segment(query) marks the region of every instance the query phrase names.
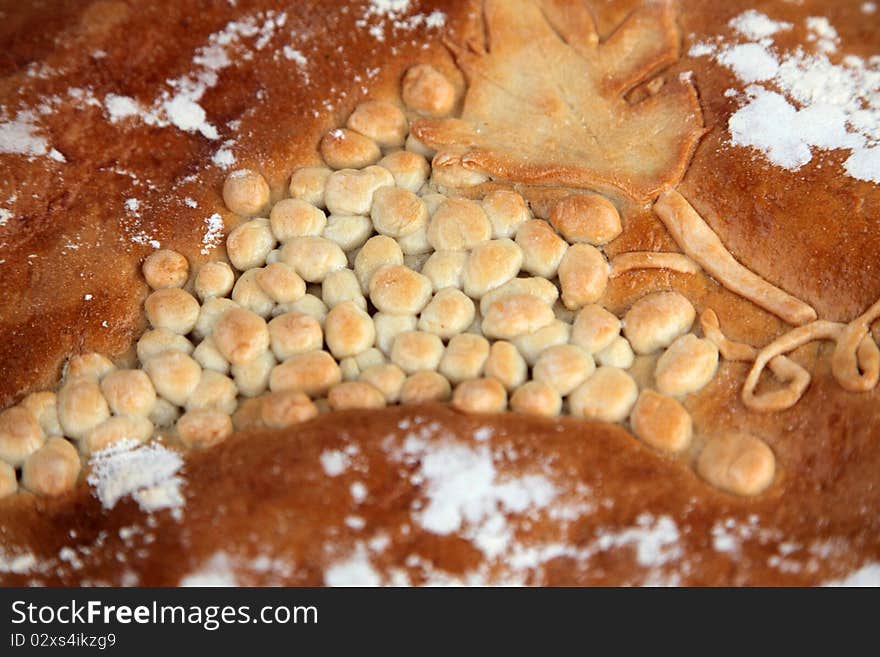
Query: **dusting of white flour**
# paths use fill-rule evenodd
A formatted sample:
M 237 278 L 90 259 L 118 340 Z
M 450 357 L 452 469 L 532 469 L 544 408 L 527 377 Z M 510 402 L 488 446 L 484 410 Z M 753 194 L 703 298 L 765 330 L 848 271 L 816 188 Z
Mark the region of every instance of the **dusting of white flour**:
M 214 165 L 222 169 L 227 169 L 236 163 L 236 158 L 230 147 L 234 144 L 234 140 L 227 140 L 222 147 L 215 152 L 212 157 L 211 160 Z
M 223 236 L 224 225 L 222 217 L 219 213 L 215 213 L 204 219 L 205 227 L 205 232 L 202 241 L 202 247 L 199 252 L 206 255 L 219 246 Z
M 239 586 L 233 566 L 233 560 L 224 552 L 217 552 L 197 570 L 186 575 L 179 581 L 178 586 L 183 587 L 235 587 Z
M 436 10 L 428 14 L 418 13 L 410 14 L 411 6 L 411 0 L 371 0 L 367 4 L 361 17 L 356 22 L 357 28 L 366 29 L 371 36 L 380 42 L 385 41 L 385 29 L 387 25 L 393 30 L 411 30 L 421 26 L 431 29 L 442 28 L 446 23 L 446 17 L 444 13 Z
M 658 567 L 681 557 L 680 536 L 676 523 L 669 516 L 663 516 L 656 518 L 649 514 L 642 514 L 636 520 L 636 525 L 618 532 L 606 532 L 599 535 L 597 544 L 600 551 L 606 551 L 625 546 L 634 547 L 637 561 L 643 567 Z
M 880 587 L 880 563 L 870 563 L 851 573 L 846 577 L 842 579 L 827 582 L 825 586 L 840 587 Z
M 648 585 L 677 584 L 687 568 L 681 534 L 673 518 L 642 513 L 630 525 L 599 527 L 594 535 L 573 545 L 570 536 L 571 527 L 605 504 L 590 487 L 580 484 L 562 489 L 550 475 L 553 465 L 532 459 L 520 464 L 516 451 L 492 447 L 492 430 L 486 427 L 475 427 L 471 440 L 460 440 L 434 421 L 408 417 L 398 424 L 407 433 L 401 445 L 392 435 L 384 443 L 392 460 L 400 463 L 411 483 L 419 487 L 419 495 L 410 508 L 409 521 L 398 529 L 403 534 L 409 534 L 411 526 L 440 536 L 455 536 L 466 540 L 483 555 L 478 565 L 463 573 L 451 573 L 427 558 L 414 553 L 407 555 L 404 568 L 377 569 L 372 557 L 387 546 L 387 536 L 366 537 L 325 572 L 325 581 L 348 585 L 384 584 L 407 585 L 415 581 L 427 585 L 522 585 L 541 581 L 541 572 L 553 559 L 571 559 L 570 569 L 589 574 L 591 560 L 607 551 L 632 550 L 635 566 L 631 583 Z M 543 528 L 539 537 L 531 533 L 537 522 Z M 369 524 L 360 530 L 369 535 Z
M 323 452 L 320 457 L 320 461 L 325 473 L 330 477 L 335 477 L 340 475 L 346 471 L 350 464 L 350 460 L 347 454 L 339 450 L 328 449 Z
M 37 558 L 31 553 L 27 552 L 23 552 L 12 554 L 7 553 L 0 547 L 0 573 L 8 573 L 22 575 L 30 573 L 37 565 Z
M 827 53 L 832 53 L 836 51 L 840 41 L 839 35 L 827 18 L 814 16 L 806 18 L 806 25 L 808 32 L 808 41 L 815 43 L 819 51 Z
M 245 39 L 253 39 L 253 50 L 262 50 L 287 21 L 287 13 L 269 11 L 230 22 L 221 30 L 210 35 L 207 43 L 196 50 L 192 59 L 193 67 L 191 72 L 178 78 L 167 81 L 167 88 L 163 89 L 149 106 L 145 107 L 134 98 L 111 93 L 104 97 L 103 108 L 112 124 L 128 119 L 137 119 L 148 125 L 163 127 L 172 126 L 189 133 L 197 133 L 211 140 L 219 139 L 217 128 L 208 120 L 207 113 L 200 103 L 206 92 L 218 84 L 220 71 L 234 64 L 239 57 L 248 54 L 239 52 Z
M 753 9 L 744 12 L 730 21 L 729 25 L 737 32 L 748 39 L 756 41 L 772 36 L 781 31 L 786 31 L 792 29 L 792 24 L 784 21 L 775 21 Z
M 809 17 L 804 24 L 814 53 L 798 48 L 790 52 L 780 52 L 772 37 L 779 32 L 790 30 L 792 25 L 750 10 L 733 19 L 730 24 L 738 36 L 738 41 L 716 39 L 694 44 L 688 53 L 694 57 L 712 57 L 716 62 L 732 71 L 745 86 L 742 105 L 730 118 L 728 127 L 732 144 L 756 149 L 775 165 L 794 171 L 812 161 L 815 152 L 841 149 L 850 153 L 843 167 L 848 175 L 859 180 L 880 183 L 880 57 L 865 59 L 849 55 L 834 64 L 828 56 L 839 48 L 840 37 L 826 17 Z
M 362 544 L 358 544 L 353 552 L 348 556 L 332 564 L 324 573 L 325 585 L 332 587 L 376 587 L 382 584 L 381 577 L 371 563 L 367 551 Z
M 144 445 L 134 440 L 124 440 L 92 455 L 90 461 L 91 471 L 87 481 L 94 488 L 94 492 L 105 508 L 112 509 L 120 499 L 130 495 L 144 511 L 151 512 L 163 509 L 170 509 L 180 516 L 184 502 L 181 490 L 184 480 L 178 475 L 184 463 L 180 454 L 156 442 Z
M 422 509 L 414 514 L 415 521 L 423 528 L 437 534 L 459 533 L 469 538 L 489 558 L 496 557 L 507 549 L 513 537 L 513 531 L 507 520 L 507 514 L 520 514 L 546 507 L 557 495 L 556 489 L 544 475 L 532 474 L 500 481 L 489 448 L 484 445 L 475 447 L 454 443 L 449 443 L 431 447 L 423 457 L 420 471 L 426 503 Z
M 24 110 L 17 113 L 14 119 L 0 119 L 0 153 L 25 155 L 31 158 L 39 156 L 46 156 L 59 162 L 66 162 L 65 158 L 58 150 L 50 147 L 47 139 L 38 133 L 37 116 L 32 110 Z
M 14 119 L 0 122 L 0 153 L 12 153 L 33 156 L 44 155 L 48 153 L 48 144 L 46 139 L 37 133 L 36 118 L 33 112 L 24 111 L 18 113 Z

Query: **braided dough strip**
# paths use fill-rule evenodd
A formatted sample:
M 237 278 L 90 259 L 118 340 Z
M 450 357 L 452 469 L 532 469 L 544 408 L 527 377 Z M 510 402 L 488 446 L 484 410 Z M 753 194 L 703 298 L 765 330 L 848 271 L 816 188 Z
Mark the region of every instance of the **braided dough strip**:
M 663 252 L 640 252 L 623 253 L 613 258 L 611 266 L 610 278 L 615 278 L 629 271 L 639 269 L 667 269 L 678 272 L 692 274 L 700 271 L 700 266 L 690 258 L 683 254 Z
M 683 251 L 728 289 L 746 298 L 790 323 L 798 326 L 817 319 L 817 313 L 811 306 L 774 286 L 737 262 L 723 244 L 718 236 L 681 194 L 673 189 L 662 194 L 652 207 Z

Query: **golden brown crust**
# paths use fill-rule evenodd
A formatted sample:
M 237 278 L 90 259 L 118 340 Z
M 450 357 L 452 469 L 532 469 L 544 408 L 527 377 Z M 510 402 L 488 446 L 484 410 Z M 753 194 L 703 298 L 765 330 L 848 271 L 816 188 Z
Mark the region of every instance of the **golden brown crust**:
M 141 307 L 147 292 L 139 264 L 152 250 L 150 239 L 184 254 L 194 268 L 223 251 L 205 246 L 206 218 L 218 212 L 228 231 L 238 219 L 224 208 L 220 193 L 227 170 L 209 163 L 227 139 L 235 139 L 236 166 L 250 166 L 267 176 L 274 199 L 282 196 L 294 167 L 319 162 L 316 147 L 326 130 L 343 124 L 349 112 L 365 95 L 396 95 L 399 77 L 409 61 L 426 61 L 461 80 L 434 29 L 391 30 L 382 42 L 356 26 L 357 12 L 330 11 L 320 2 L 299 3 L 293 12 L 283 0 L 261 0 L 205 9 L 199 2 L 141 7 L 121 0 L 62 3 L 58 10 L 63 20 L 43 20 L 46 10 L 8 1 L 3 9 L 14 29 L 0 88 L 8 112 L 47 103 L 53 112 L 39 117 L 40 132 L 68 161 L 0 153 L 0 166 L 9 173 L 0 180 L 0 198 L 12 217 L 0 227 L 0 275 L 10 293 L 0 296 L 0 359 L 4 374 L 0 383 L 0 405 L 5 407 L 31 391 L 51 387 L 58 379 L 62 363 L 69 354 L 95 351 L 120 358 L 146 327 Z M 220 135 L 215 141 L 172 127 L 156 128 L 132 117 L 112 123 L 103 104 L 108 94 L 129 96 L 148 109 L 170 81 L 192 73 L 194 52 L 231 23 L 251 17 L 257 27 L 287 8 L 286 24 L 276 30 L 270 47 L 254 50 L 258 35 L 241 38 L 242 47 L 231 54 L 252 52 L 251 59 L 238 58 L 220 72 L 222 84 L 207 90 L 201 102 Z M 441 0 L 424 4 L 420 12 L 443 11 L 449 25 L 442 32 L 452 36 L 471 29 L 468 2 Z M 283 55 L 282 46 L 300 47 L 308 62 L 304 72 Z M 136 214 L 125 209 L 128 198 L 140 200 Z M 429 35 L 435 38 L 427 51 L 420 46 Z M 198 204 L 194 209 L 183 201 L 188 197 Z
M 389 537 L 389 546 L 371 555 L 372 566 L 386 577 L 403 570 L 413 584 L 445 577 L 490 582 L 479 550 L 464 537 L 426 532 L 413 519 L 413 503 L 426 497 L 413 478 L 420 461 L 406 463 L 399 458 L 405 439 L 426 428 L 429 441 L 474 446 L 472 435 L 488 425 L 492 434 L 487 443 L 499 456 L 506 478 L 535 471 L 548 473 L 557 488 L 560 506 L 589 508 L 574 518 L 516 518 L 509 522 L 524 545 L 569 546 L 573 556 L 554 558 L 552 549 L 534 571 L 523 572 L 503 563 L 493 565 L 499 581 L 523 581 L 533 584 L 608 584 L 677 583 L 697 585 L 814 584 L 841 576 L 864 560 L 880 559 L 876 510 L 880 500 L 869 479 L 880 464 L 880 432 L 840 413 L 851 406 L 833 381 L 825 379 L 808 392 L 808 406 L 822 405 L 822 411 L 764 424 L 761 435 L 771 436 L 788 422 L 792 432 L 769 442 L 785 467 L 767 494 L 757 499 L 742 499 L 708 488 L 684 463 L 658 454 L 617 427 L 570 419 L 545 420 L 518 415 L 486 416 L 463 415 L 444 406 L 391 407 L 380 411 L 347 411 L 314 420 L 291 431 L 241 434 L 211 450 L 191 454 L 184 469 L 186 505 L 180 522 L 164 511 L 148 519 L 132 500 L 124 500 L 107 512 L 85 486 L 59 499 L 39 500 L 23 496 L 5 506 L 0 535 L 7 557 L 32 552 L 40 565 L 27 574 L 3 573 L 3 583 L 133 583 L 172 586 L 188 575 L 212 570 L 212 558 L 226 554 L 230 569 L 240 583 L 324 584 L 324 571 L 379 535 Z M 669 545 L 669 560 L 639 565 L 637 540 L 626 543 L 643 517 L 651 529 L 671 518 L 678 534 Z M 829 411 L 836 414 L 838 437 L 823 444 L 795 438 Z M 350 468 L 338 476 L 328 476 L 321 463 L 322 453 L 358 446 Z M 738 426 L 740 420 L 729 409 L 689 406 L 699 421 L 720 410 L 718 428 Z M 603 535 L 619 537 L 621 549 L 598 550 Z M 738 373 L 732 368 L 712 385 L 730 388 Z M 351 486 L 359 481 L 369 493 L 361 504 L 352 497 Z M 64 547 L 76 550 L 77 568 L 58 557 Z M 259 571 L 259 563 L 285 564 L 290 572 Z M 364 529 L 354 529 L 345 523 L 351 515 L 365 520 Z M 815 486 L 819 479 L 835 482 L 827 491 Z M 114 560 L 117 553 L 125 554 L 124 568 Z
M 540 584 L 607 584 L 673 582 L 688 584 L 816 584 L 880 559 L 880 403 L 880 391 L 848 392 L 834 378 L 834 345 L 813 341 L 789 354 L 790 363 L 813 375 L 798 404 L 775 414 L 754 413 L 743 404 L 741 390 L 752 363 L 722 361 L 715 380 L 683 403 L 694 419 L 695 438 L 681 457 L 663 457 L 615 426 L 573 420 L 464 416 L 443 406 L 340 412 L 282 431 L 249 430 L 212 449 L 188 455 L 184 471 L 186 504 L 181 522 L 164 511 L 149 518 L 129 499 L 106 512 L 84 482 L 74 492 L 49 501 L 23 493 L 0 503 L 0 582 L 174 584 L 226 552 L 241 583 L 323 584 L 327 568 L 376 535 L 387 534 L 390 544 L 370 558 L 386 582 L 399 570 L 412 582 L 471 575 Z M 383 42 L 355 26 L 358 16 L 317 1 L 300 2 L 272 46 L 221 70 L 222 85 L 208 89 L 201 101 L 220 139 L 128 118 L 112 124 L 102 104 L 109 93 L 129 96 L 149 107 L 165 81 L 189 74 L 194 51 L 231 21 L 284 8 L 282 0 L 257 0 L 207 9 L 195 2 L 142 3 L 96 0 L 57 4 L 50 16 L 23 3 L 2 2 L 0 93 L 9 112 L 47 102 L 53 111 L 39 117 L 40 133 L 67 161 L 0 153 L 0 200 L 11 216 L 0 228 L 0 273 L 7 293 L 0 298 L 0 407 L 55 384 L 66 356 L 95 350 L 130 365 L 132 344 L 146 327 L 141 305 L 147 293 L 139 265 L 152 248 L 132 240 L 155 240 L 186 255 L 193 267 L 223 251 L 205 247 L 205 219 L 218 212 L 229 229 L 237 219 L 221 206 L 223 168 L 208 163 L 228 138 L 238 163 L 262 172 L 279 199 L 295 166 L 318 164 L 317 146 L 328 129 L 341 126 L 360 98 L 393 98 L 408 63 L 430 63 L 445 72 L 463 93 L 463 80 L 442 42 L 476 45 L 483 36 L 478 2 L 413 2 L 415 12 L 444 11 L 444 30 L 385 28 Z M 660 20 L 664 49 L 646 54 L 632 76 L 603 77 L 604 88 L 620 92 L 665 65 L 666 89 L 643 103 L 665 103 L 671 94 L 701 121 L 689 120 L 679 149 L 668 152 L 675 175 L 622 180 L 593 173 L 550 180 L 554 185 L 610 187 L 643 202 L 684 175 L 679 189 L 739 263 L 813 308 L 824 321 L 850 323 L 880 298 L 874 261 L 880 238 L 871 221 L 880 211 L 880 187 L 838 175 L 841 156 L 830 154 L 793 173 L 756 162 L 752 151 L 727 146 L 726 124 L 737 103 L 724 94 L 734 77 L 703 59 L 669 57 L 673 44 L 686 54 L 691 35 L 726 34 L 728 19 L 752 7 L 793 23 L 832 11 L 840 37 L 862 56 L 880 52 L 880 34 L 860 15 L 859 2 L 681 1 L 675 23 Z M 413 521 L 412 503 L 426 493 L 394 455 L 414 427 L 433 423 L 455 443 L 471 445 L 475 430 L 490 425 L 498 470 L 511 476 L 538 468 L 552 479 L 564 500 L 591 505 L 572 519 L 510 520 L 523 543 L 565 544 L 567 550 L 523 574 L 502 563 L 482 572 L 483 555 L 466 537 L 428 532 Z M 689 297 L 699 313 L 712 308 L 729 340 L 761 348 L 791 328 L 702 273 L 647 269 L 612 278 L 601 302 L 620 317 L 645 291 L 675 289 Z M 743 500 L 709 488 L 690 468 L 710 437 L 743 430 L 766 441 L 776 457 L 776 479 L 762 496 Z M 680 249 L 651 210 L 626 199 L 620 203 L 624 232 L 606 247 L 608 257 L 633 251 L 675 252 Z M 558 0 L 544 11 L 557 30 L 595 24 L 600 43 L 618 46 L 612 35 L 639 2 L 591 3 L 589 16 Z M 640 565 L 633 532 L 655 530 L 664 517 L 673 522 L 679 538 L 660 561 Z M 328 478 L 320 455 L 356 444 L 358 469 Z M 292 33 L 309 34 L 301 43 L 307 76 L 277 50 Z M 488 148 L 470 154 L 474 165 L 504 174 L 511 164 Z M 565 190 L 539 190 L 528 197 L 540 217 Z M 289 566 L 285 571 L 261 571 L 245 565 L 261 556 Z M 7 566 L 15 555 L 34 554 L 38 565 L 18 573 Z M 528 184 L 544 180 L 546 167 L 526 167 L 515 174 Z M 370 492 L 364 504 L 356 504 L 349 489 L 356 477 Z M 63 547 L 76 550 L 78 567 L 59 556 Z M 364 531 L 345 523 L 352 514 L 365 520 Z M 674 27 L 682 37 L 682 48 L 669 37 Z M 693 85 L 678 78 L 691 70 Z

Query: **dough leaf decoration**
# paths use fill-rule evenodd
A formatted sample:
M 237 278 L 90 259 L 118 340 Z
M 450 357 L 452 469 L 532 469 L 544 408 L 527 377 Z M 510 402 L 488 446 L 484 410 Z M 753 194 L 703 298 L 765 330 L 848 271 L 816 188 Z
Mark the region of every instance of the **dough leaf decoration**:
M 696 90 L 687 79 L 675 77 L 659 87 L 648 85 L 652 92 L 638 102 L 628 102 L 627 93 L 679 59 L 679 36 L 669 2 L 650 3 L 632 13 L 606 40 L 600 41 L 591 14 L 579 0 L 485 0 L 484 11 L 485 43 L 449 44 L 469 83 L 460 119 L 421 119 L 412 126 L 416 137 L 438 151 L 438 157 L 457 156 L 463 168 L 487 173 L 497 181 L 532 185 L 602 190 L 645 202 L 677 184 L 683 176 L 704 127 Z

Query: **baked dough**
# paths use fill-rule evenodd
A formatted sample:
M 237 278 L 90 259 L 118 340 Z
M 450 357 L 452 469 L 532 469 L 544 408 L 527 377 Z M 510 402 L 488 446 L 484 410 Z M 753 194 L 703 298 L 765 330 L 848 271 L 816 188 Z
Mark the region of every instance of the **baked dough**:
M 506 0 L 387 3 L 256 3 L 246 9 L 165 1 L 136 9 L 118 0 L 96 0 L 48 10 L 16 5 L 5 21 L 16 37 L 2 68 L 5 113 L 0 119 L 0 270 L 7 292 L 0 300 L 0 405 L 19 410 L 0 421 L 0 446 L 26 465 L 16 484 L 5 469 L 0 507 L 0 580 L 5 584 L 355 584 L 815 584 L 871 571 L 880 556 L 880 427 L 877 338 L 879 185 L 848 175 L 846 153 L 821 151 L 793 172 L 754 149 L 730 143 L 729 120 L 743 106 L 745 85 L 704 44 L 750 42 L 749 29 L 772 27 L 778 54 L 801 46 L 832 58 L 880 52 L 880 31 L 864 28 L 878 18 L 859 2 L 581 2 L 577 0 Z M 76 463 L 63 435 L 117 437 L 101 390 L 143 365 L 161 399 L 137 422 L 157 427 L 164 439 L 95 455 L 71 490 Z M 454 347 L 431 299 L 450 286 L 477 298 L 469 330 L 492 339 Z M 357 224 L 341 218 L 365 216 L 377 189 L 392 189 L 370 219 L 383 237 L 355 238 Z M 592 208 L 579 194 L 601 194 L 601 229 L 565 218 L 571 207 Z M 300 348 L 286 327 L 305 325 L 334 352 Z M 383 264 L 385 279 L 402 289 L 364 309 Z M 230 294 L 245 309 L 210 317 L 206 300 Z M 480 257 L 519 261 L 527 279 L 479 262 Z M 697 377 L 687 368 L 693 340 L 710 358 Z M 260 267 L 266 286 L 213 264 L 228 260 L 238 269 Z M 371 330 L 394 371 L 364 348 Z M 115 471 L 130 494 L 118 498 L 105 483 Z M 836 40 L 807 19 L 831 16 Z M 185 256 L 193 282 L 182 289 L 178 253 Z M 195 345 L 182 335 L 200 327 L 213 335 Z M 488 239 L 505 240 L 495 253 L 473 248 Z M 314 293 L 333 280 L 332 307 Z M 226 406 L 231 385 L 241 393 L 237 409 Z M 402 141 L 411 156 L 388 159 Z M 197 388 L 202 406 L 182 408 Z

